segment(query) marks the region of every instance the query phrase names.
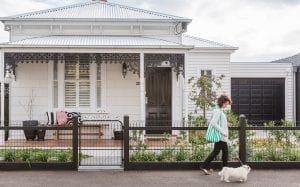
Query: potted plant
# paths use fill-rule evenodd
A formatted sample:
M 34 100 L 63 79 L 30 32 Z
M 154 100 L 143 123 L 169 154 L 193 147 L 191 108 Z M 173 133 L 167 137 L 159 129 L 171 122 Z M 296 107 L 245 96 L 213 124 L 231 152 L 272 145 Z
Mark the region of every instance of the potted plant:
M 33 109 L 36 95 L 35 94 L 33 88 L 29 97 L 27 100 L 19 101 L 20 105 L 22 106 L 25 111 L 27 115 L 29 120 L 27 120 L 23 121 L 23 127 L 25 127 L 24 132 L 26 139 L 29 140 L 29 139 L 34 140 L 36 136 L 37 132 L 37 128 L 32 128 L 38 126 L 38 120 L 33 120 Z
M 37 139 L 39 140 L 43 140 L 44 142 L 46 131 L 45 129 L 38 128 L 36 133 L 37 135 Z M 37 125 L 40 127 L 45 127 L 45 125 Z
M 113 135 L 114 133 L 114 140 L 123 140 L 123 130 L 120 128 L 114 128 Z

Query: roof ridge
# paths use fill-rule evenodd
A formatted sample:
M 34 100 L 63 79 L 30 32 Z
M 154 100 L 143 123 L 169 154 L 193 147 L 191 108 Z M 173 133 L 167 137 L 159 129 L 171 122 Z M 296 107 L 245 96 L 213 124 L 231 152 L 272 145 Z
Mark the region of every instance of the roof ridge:
M 233 47 L 234 49 L 234 46 L 229 45 L 213 41 L 205 39 L 199 37 L 193 36 L 187 34 L 183 34 L 183 36 L 184 36 L 197 40 L 204 42 L 208 42 L 212 44 L 215 44 L 220 45 L 224 47 Z

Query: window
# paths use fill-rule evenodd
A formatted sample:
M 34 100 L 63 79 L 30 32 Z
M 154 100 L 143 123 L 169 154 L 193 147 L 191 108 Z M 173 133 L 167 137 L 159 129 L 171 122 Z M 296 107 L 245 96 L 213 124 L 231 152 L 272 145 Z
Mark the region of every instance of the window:
M 75 62 L 71 60 L 66 60 L 65 62 L 64 77 L 64 104 L 66 108 L 76 108 L 81 107 L 85 108 L 90 107 L 90 64 L 88 60 L 84 59 L 80 59 L 76 62 Z
M 101 108 L 101 103 L 102 105 L 101 100 L 101 64 L 98 63 L 97 66 L 97 77 L 96 82 L 97 92 L 96 96 L 97 94 L 97 100 L 96 98 L 97 102 L 97 108 Z
M 56 108 L 58 107 L 58 65 L 57 61 L 55 61 L 53 67 L 53 107 Z
M 212 70 L 201 70 L 200 74 L 201 76 L 206 75 L 204 76 L 211 77 L 212 75 Z
M 54 62 L 53 67 L 53 108 L 85 108 L 93 110 L 97 108 L 101 108 L 102 103 L 101 98 L 102 87 L 103 81 L 101 78 L 101 64 L 95 63 L 91 63 L 89 55 L 85 54 L 82 54 L 78 56 L 72 55 L 66 55 L 63 61 L 58 61 Z

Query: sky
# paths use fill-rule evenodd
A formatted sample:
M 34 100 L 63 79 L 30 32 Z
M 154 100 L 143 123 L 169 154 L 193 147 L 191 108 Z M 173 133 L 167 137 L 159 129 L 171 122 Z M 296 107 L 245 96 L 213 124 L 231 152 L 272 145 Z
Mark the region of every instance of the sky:
M 156 11 L 173 15 L 189 18 L 194 20 L 188 26 L 188 34 L 240 48 L 232 56 L 232 61 L 241 62 L 263 62 L 275 60 L 293 55 L 300 52 L 300 0 L 205 0 L 108 0 L 108 2 L 116 3 L 134 7 Z M 1 0 L 0 13 L 0 17 L 2 17 L 44 9 L 68 5 L 76 3 L 91 1 L 92 0 Z M 3 24 L 0 23 L 0 42 L 5 42 L 9 40 L 8 34 L 3 28 Z

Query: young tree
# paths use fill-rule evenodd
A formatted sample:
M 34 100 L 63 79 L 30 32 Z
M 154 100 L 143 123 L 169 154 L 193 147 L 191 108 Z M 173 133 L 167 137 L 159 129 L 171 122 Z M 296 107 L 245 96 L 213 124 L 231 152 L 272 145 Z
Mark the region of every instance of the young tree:
M 191 77 L 188 81 L 189 85 L 190 83 L 192 87 L 192 89 L 190 93 L 190 99 L 195 102 L 196 108 L 196 112 L 199 108 L 203 112 L 203 116 L 206 120 L 206 112 L 207 108 L 211 106 L 215 101 L 217 99 L 217 95 L 216 91 L 221 87 L 221 80 L 225 77 L 224 75 L 216 76 L 210 75 L 212 76 L 205 75 L 203 75 L 198 78 L 194 77 Z

